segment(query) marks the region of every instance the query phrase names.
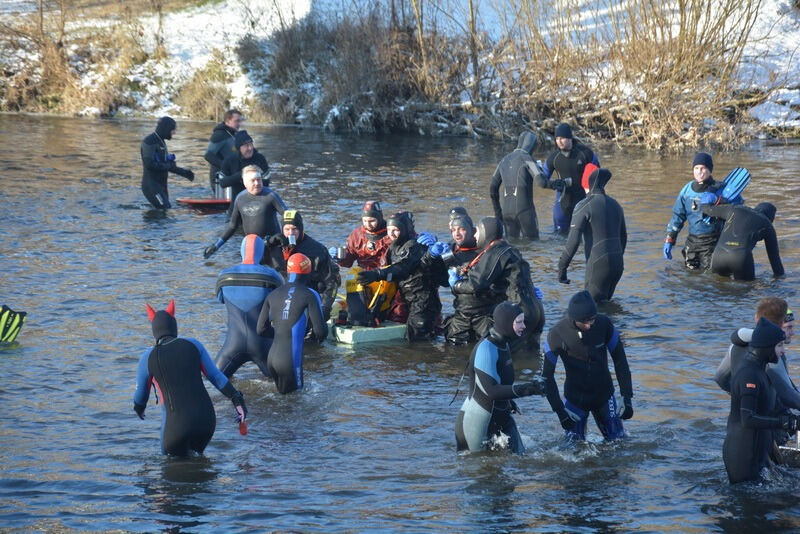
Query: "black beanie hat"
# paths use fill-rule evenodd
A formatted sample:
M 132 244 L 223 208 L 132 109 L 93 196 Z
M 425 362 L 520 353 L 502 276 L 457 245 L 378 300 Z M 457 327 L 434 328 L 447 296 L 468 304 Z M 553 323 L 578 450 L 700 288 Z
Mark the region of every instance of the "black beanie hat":
M 709 169 L 709 171 L 713 171 L 713 160 L 711 155 L 705 152 L 698 152 L 695 156 L 692 165 L 693 167 L 697 165 L 703 165 Z
M 302 235 L 304 232 L 303 220 L 301 215 L 299 211 L 295 210 L 285 210 L 283 216 L 282 223 L 282 227 L 287 224 L 290 224 L 296 226 Z
M 757 323 L 752 335 L 749 345 L 753 348 L 772 348 L 785 339 L 785 334 L 781 328 L 762 316 Z
M 493 313 L 493 318 L 494 322 L 493 329 L 502 337 L 508 339 L 513 339 L 517 336 L 513 328 L 513 323 L 517 316 L 523 312 L 519 305 L 504 301 L 496 306 Z
M 379 222 L 383 222 L 383 214 L 381 206 L 378 201 L 366 201 L 363 206 L 362 213 L 362 217 L 367 217 L 376 218 Z
M 171 139 L 171 135 L 172 131 L 176 129 L 177 124 L 175 120 L 167 116 L 159 118 L 155 131 L 161 138 L 167 140 Z
M 591 295 L 588 291 L 584 290 L 577 293 L 570 299 L 567 311 L 567 315 L 570 320 L 584 323 L 590 319 L 596 317 L 597 313 L 596 305 Z
M 151 322 L 152 330 L 154 337 L 157 343 L 161 338 L 166 336 L 177 337 L 177 323 L 175 317 L 163 310 L 161 310 L 156 312 Z
M 235 145 L 237 149 L 246 144 L 254 142 L 252 138 L 246 130 L 240 130 L 235 133 L 234 139 Z
M 559 137 L 571 139 L 573 138 L 572 130 L 569 124 L 565 123 L 560 123 L 555 129 L 555 137 Z
M 771 203 L 767 202 L 763 202 L 755 206 L 754 210 L 764 215 L 768 218 L 770 222 L 773 222 L 775 217 L 776 211 L 776 207 Z

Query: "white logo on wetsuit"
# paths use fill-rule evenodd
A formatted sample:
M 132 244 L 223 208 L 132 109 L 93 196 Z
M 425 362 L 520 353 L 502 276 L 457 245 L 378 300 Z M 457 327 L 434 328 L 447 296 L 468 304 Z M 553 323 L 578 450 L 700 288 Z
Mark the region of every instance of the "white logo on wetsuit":
M 285 320 L 289 318 L 289 312 L 294 291 L 296 287 L 291 287 L 288 292 L 287 298 L 284 302 L 284 308 L 282 312 L 282 318 Z

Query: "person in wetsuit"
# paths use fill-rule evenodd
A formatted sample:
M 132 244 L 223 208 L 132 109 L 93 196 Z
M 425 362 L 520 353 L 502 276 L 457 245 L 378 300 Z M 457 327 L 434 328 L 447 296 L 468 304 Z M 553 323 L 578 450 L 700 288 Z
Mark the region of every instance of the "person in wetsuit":
M 544 327 L 545 315 L 539 291 L 532 282 L 529 263 L 522 258 L 519 251 L 503 239 L 503 226 L 496 217 L 484 217 L 478 224 L 476 232 L 476 243 L 479 253 L 467 266 L 449 271 L 449 282 L 454 295 L 480 295 L 488 301 L 493 298 L 497 301 L 507 300 L 520 306 L 525 314 L 525 333 L 511 343 L 512 352 L 524 351 L 538 354 L 540 347 L 540 337 Z
M 151 388 L 154 384 L 163 407 L 161 434 L 162 453 L 185 457 L 191 450 L 201 454 L 215 432 L 216 418 L 214 407 L 201 378 L 201 374 L 206 376 L 216 388 L 233 402 L 239 422 L 244 422 L 247 412 L 243 396 L 215 366 L 204 346 L 197 339 L 178 337 L 174 301 L 171 301 L 166 310 L 154 311 L 148 304 L 147 309 L 156 343 L 155 347 L 146 350 L 140 358 L 137 370 L 137 386 L 133 400 L 133 408 L 139 418 L 143 419 Z
M 274 269 L 260 264 L 264 251 L 264 241 L 255 234 L 249 234 L 243 238 L 241 247 L 242 263 L 224 270 L 219 274 L 216 285 L 216 292 L 218 300 L 226 305 L 228 320 L 228 327 L 225 341 L 217 356 L 216 363 L 219 369 L 229 378 L 247 361 L 255 363 L 264 375 L 268 377 L 267 358 L 272 339 L 259 336 L 256 332 L 257 320 L 266 298 L 271 291 L 283 284 L 284 280 Z
M 473 293 L 454 293 L 453 304 L 454 314 L 447 317 L 443 322 L 446 343 L 460 345 L 474 342 L 486 336 L 493 323 L 492 313 L 496 305 L 506 299 L 486 289 Z M 480 253 L 475 237 L 476 230 L 472 220 L 464 208 L 459 207 L 451 210 L 449 226 L 453 242 L 447 243 L 438 242 L 430 246 L 422 260 L 423 264 L 431 263 L 433 269 L 439 268 L 440 286 L 449 287 L 447 269 L 454 268 L 458 272 L 470 264 Z
M 241 192 L 234 201 L 232 215 L 224 231 L 214 244 L 207 247 L 204 251 L 204 258 L 207 259 L 212 255 L 233 235 L 240 223 L 245 235 L 256 234 L 263 239 L 279 231 L 278 215 L 284 213 L 285 205 L 277 193 L 263 186 L 262 177 L 262 171 L 259 167 L 252 165 L 243 169 L 243 176 L 246 187 L 246 191 Z
M 288 259 L 292 254 L 299 253 L 308 257 L 312 264 L 312 269 L 308 279 L 308 286 L 316 291 L 321 296 L 323 315 L 326 321 L 330 318 L 331 311 L 341 280 L 338 268 L 329 256 L 329 252 L 324 245 L 314 239 L 305 232 L 302 214 L 296 210 L 286 210 L 283 214 L 281 229 L 270 237 L 267 242 L 268 249 L 263 262 L 270 266 L 280 273 L 285 276 L 288 268 Z
M 605 193 L 605 186 L 611 178 L 611 172 L 606 169 L 599 169 L 592 164 L 587 164 L 582 181 L 588 196 L 576 205 L 565 249 L 558 262 L 559 273 L 558 278 L 559 282 L 568 284 L 567 269 L 578 248 L 581 237 L 583 237 L 586 262 L 584 288 L 589 291 L 596 302 L 610 300 L 621 277 L 624 269 L 623 256 L 627 241 L 627 234 L 623 210 L 617 201 Z
M 143 168 L 141 188 L 144 195 L 150 204 L 157 209 L 166 209 L 171 208 L 168 191 L 167 181 L 169 172 L 185 177 L 190 181 L 194 181 L 194 173 L 190 170 L 176 166 L 176 156 L 168 152 L 165 140 L 170 140 L 177 129 L 177 125 L 174 119 L 166 116 L 158 120 L 155 131 L 144 138 L 140 146 L 140 152 Z
M 347 239 L 344 257 L 336 259 L 337 252 L 334 247 L 329 250 L 331 256 L 341 267 L 350 267 L 357 262 L 360 267 L 367 270 L 375 269 L 385 264 L 385 257 L 391 242 L 388 236 L 381 206 L 378 201 L 365 201 L 362 211 L 362 224 L 351 232 Z
M 522 453 L 525 449 L 512 414 L 518 410 L 513 398 L 544 394 L 543 382 L 539 381 L 514 384 L 515 373 L 509 346 L 509 340 L 520 337 L 525 328 L 524 314 L 519 306 L 506 301 L 497 305 L 493 313 L 493 324 L 488 333 L 473 349 L 466 372 L 469 377 L 469 390 L 457 416 L 455 432 L 458 451 L 481 451 L 490 448 L 505 448 L 515 453 Z
M 770 453 L 773 447 L 773 430 L 783 430 L 790 433 L 796 432 L 800 423 L 800 417 L 793 415 L 775 416 L 776 406 L 776 391 L 765 371 L 767 363 L 776 363 L 783 349 L 784 331 L 762 316 L 756 325 L 749 344 L 750 349 L 731 379 L 731 399 L 725 439 L 723 445 L 723 459 L 730 482 L 735 483 L 758 479 L 761 470 L 770 466 Z
M 263 187 L 268 187 L 270 182 L 267 177 L 269 173 L 269 167 L 267 159 L 255 149 L 253 140 L 246 130 L 240 130 L 235 134 L 234 141 L 235 151 L 223 161 L 221 171 L 223 175 L 218 184 L 221 188 L 231 187 L 231 198 L 236 199 L 239 194 L 246 189 L 243 176 L 243 169 L 253 164 L 262 170 Z M 232 216 L 235 204 L 231 202 L 228 211 L 228 218 Z
M 722 184 L 715 181 L 711 174 L 713 170 L 713 160 L 710 154 L 703 152 L 698 152 L 695 156 L 693 162 L 693 172 L 694 180 L 686 184 L 679 193 L 672 208 L 672 217 L 667 226 L 667 232 L 664 243 L 663 252 L 665 259 L 672 260 L 671 251 L 676 241 L 677 235 L 688 220 L 689 226 L 689 233 L 682 251 L 686 267 L 692 270 L 707 270 L 710 266 L 713 251 L 719 236 L 720 226 L 718 218 L 704 221 L 702 212 L 694 208 L 693 203 L 697 202 L 701 194 L 706 192 L 715 193 L 722 188 Z
M 312 271 L 312 262 L 305 254 L 295 253 L 287 259 L 288 282 L 275 290 L 267 297 L 259 314 L 257 331 L 260 336 L 273 337 L 273 343 L 269 350 L 267 362 L 268 372 L 273 378 L 279 392 L 284 394 L 303 388 L 303 346 L 309 321 L 313 337 L 320 343 L 325 339 L 328 333 L 328 328 L 322 316 L 322 304 L 319 294 L 307 285 L 310 281 L 309 275 Z
M 599 313 L 590 293 L 585 290 L 576 294 L 570 299 L 566 315 L 549 331 L 545 348 L 545 359 L 542 374 L 546 381 L 547 398 L 552 409 L 556 413 L 568 439 L 585 440 L 587 419 L 591 412 L 604 438 L 608 440 L 624 437 L 623 421 L 633 417 L 632 399 L 633 395 L 631 375 L 622 341 L 616 328 L 608 317 Z M 559 357 L 565 367 L 564 402 L 560 397 L 554 374 Z M 613 361 L 618 385 L 622 398 L 621 404 L 615 397 L 613 381 L 608 368 L 608 356 L 609 352 Z
M 363 285 L 382 280 L 397 283 L 399 291 L 408 307 L 407 326 L 407 340 L 412 341 L 435 336 L 435 327 L 440 323 L 442 306 L 438 293 L 438 281 L 428 266 L 422 264 L 422 258 L 429 248 L 415 240 L 416 233 L 414 228 L 413 217 L 409 212 L 400 212 L 391 216 L 387 222 L 387 233 L 392 241 L 386 256 L 386 266 L 374 270 L 358 272 L 357 281 Z
M 556 193 L 553 209 L 553 221 L 556 232 L 565 235 L 569 232 L 573 211 L 578 202 L 586 196 L 579 179 L 583 176 L 585 165 L 589 163 L 599 166 L 599 161 L 595 153 L 589 148 L 573 138 L 572 128 L 567 123 L 561 123 L 556 128 L 554 134 L 557 147 L 548 157 L 544 165 L 543 173 L 536 175 L 538 184 L 544 188 L 554 189 Z
M 240 111 L 235 109 L 228 109 L 223 116 L 223 121 L 216 125 L 212 132 L 207 149 L 204 155 L 204 159 L 209 163 L 209 176 L 211 191 L 217 193 L 217 175 L 221 170 L 224 160 L 236 152 L 235 141 L 235 136 L 241 125 L 242 120 L 242 115 Z
M 538 173 L 532 154 L 537 142 L 535 135 L 529 131 L 524 131 L 519 137 L 516 149 L 501 160 L 492 177 L 489 190 L 496 218 L 502 221 L 507 236 L 517 238 L 521 235 L 534 241 L 539 238 L 538 220 L 533 202 L 533 186 L 535 177 Z
M 758 204 L 754 209 L 743 205 L 720 204 L 716 206 L 717 198 L 715 194 L 710 193 L 700 196 L 700 211 L 704 214 L 726 221 L 711 258 L 711 268 L 712 272 L 739 280 L 755 280 L 754 261 L 752 251 L 758 241 L 763 239 L 774 277 L 783 276 L 784 270 L 780 256 L 777 237 L 773 225 L 776 209 L 774 205 L 767 202 Z

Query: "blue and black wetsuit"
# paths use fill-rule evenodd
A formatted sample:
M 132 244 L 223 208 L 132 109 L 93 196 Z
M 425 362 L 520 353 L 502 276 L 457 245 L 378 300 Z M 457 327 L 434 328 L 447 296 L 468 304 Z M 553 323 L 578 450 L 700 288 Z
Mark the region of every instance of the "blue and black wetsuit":
M 779 252 L 778 240 L 772 223 L 776 211 L 774 205 L 767 203 L 762 203 L 753 208 L 741 205 L 713 205 L 707 204 L 699 206 L 702 213 L 725 221 L 720 237 L 712 254 L 711 265 L 712 272 L 739 280 L 755 280 L 754 260 L 752 251 L 758 241 L 763 240 L 774 275 L 782 276 L 784 271 Z
M 307 275 L 289 274 L 289 282 L 271 292 L 265 301 L 259 316 L 257 330 L 259 335 L 268 337 L 272 334 L 273 342 L 268 354 L 267 365 L 269 373 L 273 378 L 279 392 L 285 394 L 303 387 L 303 347 L 307 324 L 310 320 L 314 337 L 321 343 L 327 336 L 328 329 L 322 315 L 321 301 L 318 293 L 305 285 Z
M 586 425 L 591 412 L 605 439 L 614 439 L 624 436 L 622 421 L 618 415 L 613 383 L 608 367 L 608 352 L 613 359 L 618 385 L 622 396 L 629 399 L 633 396 L 631 375 L 624 349 L 617 330 L 607 316 L 598 314 L 589 331 L 580 331 L 569 317 L 562 318 L 549 332 L 545 352 L 545 360 L 542 373 L 546 381 L 547 398 L 553 410 L 563 422 L 568 417 L 567 410 L 579 416 L 579 420 L 567 431 L 568 436 L 585 439 Z M 564 393 L 565 401 L 561 401 L 554 375 L 559 357 L 563 362 L 565 370 Z
M 242 191 L 234 200 L 232 214 L 222 234 L 215 244 L 216 249 L 221 247 L 236 231 L 240 225 L 245 235 L 254 234 L 264 239 L 276 232 L 280 227 L 278 221 L 278 214 L 282 214 L 286 208 L 281 198 L 274 191 L 265 187 L 258 195 L 254 195 L 247 191 Z
M 158 122 L 155 132 L 150 134 L 143 139 L 140 146 L 140 152 L 143 168 L 141 188 L 144 195 L 153 207 L 160 209 L 171 208 L 168 191 L 167 182 L 169 172 L 175 173 L 192 180 L 194 175 L 188 170 L 176 166 L 174 159 L 170 161 L 168 150 L 165 141 L 171 139 L 171 133 L 176 127 L 176 122 L 168 117 L 162 117 Z
M 544 175 L 540 177 L 539 185 L 546 188 L 557 189 L 553 209 L 553 219 L 555 231 L 562 234 L 568 234 L 574 209 L 578 202 L 586 196 L 581 184 L 581 180 L 586 164 L 593 163 L 599 167 L 599 161 L 595 153 L 590 149 L 574 139 L 572 148 L 568 151 L 555 150 L 548 157 L 544 165 Z M 558 180 L 564 180 L 571 179 L 571 183 L 568 187 Z
M 151 385 L 155 386 L 163 407 L 161 432 L 162 450 L 165 454 L 184 456 L 191 450 L 202 453 L 215 431 L 216 418 L 213 405 L 201 377 L 201 372 L 224 394 L 230 398 L 236 391 L 225 376 L 217 369 L 203 345 L 196 339 L 166 336 L 161 338 L 156 346 L 145 351 L 140 359 L 137 372 L 137 387 L 134 397 L 134 404 L 145 407 L 149 397 Z
M 596 302 L 610 300 L 624 269 L 623 256 L 627 241 L 627 234 L 623 211 L 618 202 L 606 194 L 604 187 L 612 175 L 607 169 L 598 169 L 591 174 L 589 180 L 590 190 L 588 196 L 577 204 L 574 211 L 565 250 L 559 260 L 559 270 L 566 277 L 566 270 L 578 248 L 582 235 L 584 239 L 584 250 L 587 256 L 586 263 L 584 288 L 589 291 Z
M 219 275 L 216 286 L 217 298 L 226 305 L 228 320 L 228 328 L 225 341 L 217 356 L 217 366 L 227 377 L 231 377 L 245 362 L 250 361 L 256 364 L 264 375 L 270 377 L 267 362 L 269 349 L 272 342 L 271 338 L 259 336 L 256 331 L 258 319 L 265 300 L 271 291 L 283 284 L 283 279 L 274 269 L 260 264 L 264 249 L 264 242 L 257 236 L 251 234 L 244 238 L 242 248 L 242 264 L 223 270 Z
M 496 218 L 503 220 L 506 236 L 517 238 L 521 233 L 524 237 L 534 240 L 539 238 L 538 220 L 533 202 L 533 188 L 535 163 L 531 155 L 536 145 L 536 137 L 532 132 L 526 131 L 520 135 L 516 149 L 501 160 L 492 177 L 490 185 L 490 194 Z

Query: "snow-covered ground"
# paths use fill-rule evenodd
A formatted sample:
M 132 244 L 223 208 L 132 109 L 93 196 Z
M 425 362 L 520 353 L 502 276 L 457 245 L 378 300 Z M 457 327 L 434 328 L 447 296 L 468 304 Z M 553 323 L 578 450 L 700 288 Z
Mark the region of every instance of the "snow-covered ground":
M 235 46 L 247 33 L 257 39 L 267 38 L 281 25 L 315 14 L 324 19 L 358 16 L 379 1 L 387 7 L 391 0 L 222 0 L 205 3 L 201 6 L 165 14 L 162 21 L 162 34 L 168 57 L 160 60 L 152 59 L 134 68 L 127 76 L 136 89 L 131 94 L 137 102 L 138 111 L 156 115 L 164 113 L 180 114 L 180 109 L 172 100 L 180 86 L 207 63 L 217 49 L 225 59 L 225 69 L 232 81 L 228 86 L 232 106 L 239 106 L 265 90 L 243 72 L 236 59 Z M 767 101 L 751 109 L 750 114 L 762 122 L 777 127 L 800 127 L 800 76 L 800 10 L 792 6 L 792 0 L 764 0 L 751 39 L 743 57 L 740 72 L 742 88 L 774 89 Z M 506 33 L 515 21 L 507 0 L 475 0 L 479 29 L 494 39 Z M 445 31 L 460 32 L 466 31 L 461 22 L 467 18 L 466 0 L 442 0 L 435 11 L 428 2 L 427 22 Z M 606 0 L 574 0 L 582 5 L 577 15 L 587 32 L 603 32 Z M 156 16 L 144 16 L 140 19 L 146 48 L 153 51 L 159 22 Z M 0 12 L 28 8 L 32 2 L 21 0 L 2 0 Z M 102 72 L 85 68 L 84 86 L 96 84 Z M 82 20 L 73 23 L 85 27 L 96 27 L 104 22 Z M 137 112 L 123 109 L 121 114 Z M 89 109 L 87 113 L 100 111 Z

